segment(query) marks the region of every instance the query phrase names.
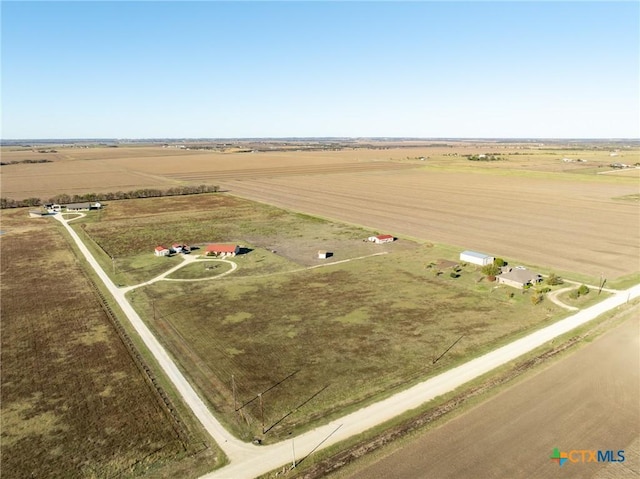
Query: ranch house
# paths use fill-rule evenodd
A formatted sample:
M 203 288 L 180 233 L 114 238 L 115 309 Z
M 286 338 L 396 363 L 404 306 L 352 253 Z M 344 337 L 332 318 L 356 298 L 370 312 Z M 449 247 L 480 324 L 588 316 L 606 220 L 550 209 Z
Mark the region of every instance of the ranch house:
M 206 246 L 205 255 L 210 256 L 234 256 L 238 254 L 240 250 L 239 245 L 225 244 L 210 244 Z
M 389 243 L 394 241 L 394 236 L 386 234 L 387 235 L 381 235 L 371 236 L 367 238 L 368 241 L 376 243 L 376 244 Z
M 516 267 L 500 274 L 496 278 L 498 283 L 521 289 L 538 283 L 542 281 L 542 276 L 527 269 L 522 267 Z
M 160 245 L 155 248 L 154 253 L 157 256 L 169 256 L 170 254 L 170 250 L 167 248 L 163 246 Z
M 494 257 L 482 253 L 471 251 L 463 251 L 460 255 L 460 261 L 478 265 L 481 266 L 485 266 L 494 263 Z

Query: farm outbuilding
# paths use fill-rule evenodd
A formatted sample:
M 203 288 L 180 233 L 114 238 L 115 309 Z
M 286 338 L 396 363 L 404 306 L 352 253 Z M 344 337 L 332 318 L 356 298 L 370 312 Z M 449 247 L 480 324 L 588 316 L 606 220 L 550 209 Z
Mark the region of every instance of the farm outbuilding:
M 97 209 L 101 209 L 102 207 L 101 203 L 97 202 L 92 203 L 88 202 L 82 203 L 74 203 L 66 205 L 66 211 L 87 211 Z
M 328 251 L 320 250 L 318 252 L 318 259 L 326 259 L 334 255 L 333 254 L 333 253 Z
M 154 253 L 157 256 L 169 256 L 170 254 L 170 250 L 167 248 L 163 246 L 160 245 L 155 248 Z
M 182 244 L 174 243 L 171 248 L 173 252 L 185 254 L 190 253 L 190 248 L 187 244 Z
M 472 251 L 463 251 L 460 255 L 460 261 L 478 265 L 481 266 L 485 266 L 493 263 L 495 258 L 486 254 Z
M 381 235 L 371 236 L 367 238 L 368 241 L 373 242 L 377 244 L 388 243 L 393 242 L 395 239 L 393 235 L 389 235 L 387 234 L 385 235 Z
M 239 245 L 227 244 L 210 244 L 206 246 L 205 253 L 208 256 L 234 256 L 238 254 L 240 250 Z

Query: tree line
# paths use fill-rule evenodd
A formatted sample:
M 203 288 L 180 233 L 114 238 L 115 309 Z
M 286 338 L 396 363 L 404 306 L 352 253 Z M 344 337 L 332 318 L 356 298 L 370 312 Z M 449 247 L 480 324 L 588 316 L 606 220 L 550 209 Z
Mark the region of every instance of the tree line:
M 25 159 L 23 160 L 16 160 L 5 162 L 1 162 L 0 160 L 0 166 L 5 166 L 18 164 L 25 163 L 23 164 L 28 164 L 47 163 L 52 162 L 52 160 L 46 159 Z
M 4 197 L 0 198 L 0 209 L 38 206 L 47 203 L 67 204 L 72 203 L 120 200 L 125 199 L 146 198 L 170 196 L 188 195 L 219 192 L 220 188 L 216 185 L 202 185 L 193 186 L 179 186 L 170 188 L 165 190 L 157 189 L 140 189 L 136 190 L 98 193 L 74 194 L 75 195 L 61 194 L 57 195 L 44 201 L 39 198 L 32 197 L 21 200 L 16 200 Z

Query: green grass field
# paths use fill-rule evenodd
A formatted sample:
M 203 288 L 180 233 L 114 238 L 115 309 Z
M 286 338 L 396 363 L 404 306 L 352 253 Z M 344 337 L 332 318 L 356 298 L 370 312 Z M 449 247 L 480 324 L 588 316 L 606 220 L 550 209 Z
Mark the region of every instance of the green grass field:
M 222 261 L 203 260 L 192 264 L 189 264 L 168 275 L 167 278 L 172 279 L 183 279 L 190 280 L 195 279 L 200 280 L 210 278 L 214 278 L 232 270 L 232 265 Z
M 156 258 L 152 252 L 155 244 L 229 242 L 242 245 L 244 254 L 232 258 L 238 269 L 220 278 L 214 278 L 228 270 L 226 263 L 208 271 L 202 259 L 170 275 L 175 279 L 203 279 L 210 276 L 212 281 L 162 281 L 133 290 L 128 298 L 170 351 L 221 420 L 239 436 L 248 440 L 259 435 L 266 442 L 277 440 L 375 400 L 485 352 L 501 343 L 555 320 L 565 313 L 547 300 L 534 306 L 531 300 L 532 291 L 525 292 L 487 282 L 476 266 L 464 264 L 457 279 L 440 260 L 457 260 L 457 249 L 403 239 L 382 246 L 362 241 L 374 231 L 315 218 L 220 194 L 191 198 L 188 209 L 181 197 L 117 202 L 75 227 L 90 237 L 108 272 L 112 252 L 122 252 L 116 259 L 116 275 L 123 285 L 141 283 L 177 264 L 182 258 Z M 335 254 L 325 261 L 317 258 L 319 248 Z M 435 360 L 456 341 L 455 346 L 434 365 Z
M 155 257 L 152 250 L 158 245 L 169 246 L 176 242 L 198 247 L 213 242 L 236 243 L 250 250 L 257 249 L 255 254 L 238 256 L 238 261 L 246 266 L 240 274 L 267 274 L 320 264 L 316 254 L 320 248 L 334 252 L 333 261 L 383 251 L 386 247 L 362 242 L 363 238 L 370 236 L 374 231 L 326 221 L 321 219 L 222 194 L 207 194 L 187 198 L 179 197 L 145 199 L 111 202 L 104 210 L 90 213 L 85 218 L 74 221 L 72 225 L 116 284 L 133 285 L 149 280 L 181 262 L 180 254 L 169 257 Z M 196 248 L 192 254 L 201 254 Z
M 465 266 L 459 278 L 452 278 L 447 270 L 426 267 L 443 253 L 437 247 L 427 248 L 414 244 L 412 253 L 397 252 L 319 268 L 254 277 L 228 275 L 222 281 L 190 283 L 159 282 L 135 291 L 135 305 L 180 361 L 214 409 L 224 414 L 224 421 L 242 437 L 249 438 L 262 434 L 264 417 L 265 441 L 284 438 L 291 430 L 308 428 L 313 422 L 373 400 L 479 354 L 512 336 L 546 324 L 557 316 L 559 310 L 550 303 L 531 305 L 530 294 L 478 280 L 483 276 L 473 266 Z M 462 336 L 455 347 L 435 365 L 432 361 Z M 255 399 L 238 413 L 233 410 L 251 399 Z M 263 391 L 263 409 L 255 398 Z M 232 375 L 237 389 L 234 406 Z M 155 304 L 155 321 L 150 305 Z M 284 383 L 268 390 L 284 378 Z

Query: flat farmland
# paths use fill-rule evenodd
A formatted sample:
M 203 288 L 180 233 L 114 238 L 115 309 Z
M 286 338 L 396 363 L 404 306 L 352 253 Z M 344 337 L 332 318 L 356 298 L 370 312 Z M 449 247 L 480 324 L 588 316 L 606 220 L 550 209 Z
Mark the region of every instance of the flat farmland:
M 639 327 L 638 304 L 633 310 L 622 313 L 628 318 L 623 323 L 578 351 L 504 391 L 466 413 L 433 430 L 423 433 L 394 452 L 387 451 L 386 457 L 364 467 L 353 464 L 350 475 L 346 470 L 334 476 L 354 479 L 372 479 L 398 477 L 451 479 L 465 477 L 480 477 L 489 479 L 534 477 L 542 479 L 569 478 L 614 479 L 637 478 L 640 470 L 640 446 L 638 434 L 640 419 Z M 564 452 L 575 450 L 625 450 L 625 461 L 621 463 L 567 463 L 561 467 L 549 459 L 555 447 Z
M 247 177 L 319 173 L 338 173 L 342 171 L 353 171 L 403 168 L 408 166 L 387 161 L 407 152 L 395 150 L 353 150 L 330 152 L 293 152 L 227 153 L 198 150 L 173 149 L 155 146 L 151 147 L 107 148 L 55 148 L 56 153 L 38 153 L 31 150 L 12 151 L 5 148 L 2 152 L 2 162 L 49 159 L 51 163 L 25 163 L 2 166 L 2 196 L 13 199 L 23 199 L 29 197 L 49 198 L 62 193 L 75 194 L 125 191 L 146 188 L 168 188 L 179 185 L 208 183 L 214 184 L 221 178 Z
M 246 259 L 237 258 L 238 277 L 232 273 L 219 280 L 189 283 L 160 281 L 131 292 L 132 303 L 181 364 L 213 409 L 242 438 L 262 437 L 265 442 L 287 438 L 291 431 L 302 431 L 390 393 L 404 388 L 494 347 L 510 338 L 550 323 L 564 313 L 549 302 L 534 305 L 527 294 L 478 280 L 480 275 L 474 266 L 467 266 L 457 279 L 447 273 L 440 275 L 424 267 L 439 256 L 438 249 L 415 247 L 411 249 L 310 269 L 301 269 L 277 274 L 240 276 L 246 260 L 259 251 L 253 250 Z M 456 345 L 437 364 L 432 362 L 456 341 Z M 262 392 L 263 405 L 257 398 Z M 246 404 L 239 413 L 234 410 Z
M 449 249 L 405 240 L 379 246 L 363 240 L 373 231 L 299 214 L 222 193 L 205 195 L 122 201 L 77 222 L 76 230 L 82 230 L 108 252 L 119 252 L 118 265 L 127 264 L 126 255 L 146 254 L 150 262 L 168 265 L 167 258 L 154 257 L 151 250 L 156 242 L 180 238 L 192 244 L 214 241 L 243 243 L 248 251 L 231 259 L 238 268 L 223 278 L 194 282 L 159 281 L 133 290 L 127 298 L 179 362 L 210 405 L 237 435 L 247 440 L 262 435 L 267 443 L 359 406 L 452 366 L 516 335 L 535 329 L 556 319 L 564 312 L 548 301 L 533 305 L 530 292 L 523 293 L 482 280 L 482 275 L 474 265 L 463 266 L 458 277 L 431 265 L 442 259 L 456 260 L 457 254 Z M 329 260 L 317 260 L 316 251 L 321 248 L 335 252 Z M 463 336 L 454 349 L 434 365 L 432 360 Z M 202 268 L 209 263 L 195 260 L 191 267 Z M 264 403 L 262 409 L 256 397 L 262 391 Z M 234 410 L 246 402 L 240 413 Z
M 77 260 L 54 222 L 46 219 L 29 220 L 25 210 L 3 212 L 2 220 L 4 233 L 0 238 L 1 266 L 1 359 L 2 363 L 1 394 L 2 399 L 0 448 L 3 477 L 55 477 L 76 478 L 99 477 L 138 477 L 152 470 L 157 477 L 167 477 L 162 471 L 182 471 L 182 477 L 189 477 L 185 470 L 216 467 L 215 447 L 205 445 L 199 431 L 184 423 L 178 424 L 169 412 L 161 396 L 135 360 L 103 308 L 99 298 L 82 272 Z
M 221 182 L 222 186 L 234 194 L 283 207 L 357 224 L 364 224 L 393 234 L 404 235 L 457 246 L 462 249 L 472 249 L 554 270 L 578 272 L 596 278 L 603 274 L 609 279 L 634 273 L 640 269 L 640 219 L 637 202 L 615 199 L 639 193 L 637 181 L 631 178 L 614 178 L 604 175 L 576 177 L 562 173 L 520 171 L 497 169 L 469 169 L 465 168 L 429 167 L 407 170 L 354 173 Z
M 74 228 L 102 246 L 107 273 L 116 275 L 118 283 L 135 284 L 116 271 L 130 263 L 127 256 L 147 255 L 149 263 L 143 271 L 148 274 L 153 264 L 174 266 L 173 258 L 157 258 L 153 254 L 153 245 L 179 239 L 188 243 L 231 242 L 244 245 L 246 252 L 231 259 L 238 268 L 222 278 L 193 282 L 160 281 L 133 289 L 127 298 L 177 360 L 207 402 L 231 430 L 244 439 L 263 436 L 266 443 L 287 437 L 290 431 L 299 431 L 434 374 L 507 340 L 555 320 L 565 313 L 549 301 L 533 305 L 531 292 L 523 293 L 482 280 L 482 273 L 473 265 L 465 265 L 457 275 L 435 265 L 442 259 L 457 260 L 456 250 L 402 239 L 390 244 L 376 245 L 363 240 L 374 231 L 320 219 L 221 193 L 188 197 L 172 197 L 119 201 L 74 223 Z M 328 249 L 335 254 L 327 260 L 318 260 L 317 249 Z M 209 262 L 195 259 L 189 267 L 203 272 Z M 432 361 L 463 335 L 454 348 L 434 365 Z M 110 252 L 117 252 L 117 268 L 111 269 Z M 256 397 L 262 391 L 264 403 L 262 409 Z M 152 276 L 138 276 L 137 283 L 149 280 Z M 240 413 L 235 409 L 247 403 Z
M 604 147 L 565 148 L 511 143 L 398 141 L 392 142 L 375 141 L 369 144 L 361 142 L 347 142 L 315 151 L 295 147 L 297 144 L 244 143 L 218 148 L 196 143 L 189 149 L 157 145 L 133 146 L 129 145 L 89 147 L 54 146 L 42 148 L 4 147 L 0 150 L 3 162 L 47 159 L 49 163 L 25 163 L 2 166 L 2 196 L 18 200 L 30 197 L 49 198 L 59 194 L 103 193 L 148 188 L 169 188 L 175 186 L 217 182 L 236 179 L 294 176 L 317 174 L 339 174 L 347 172 L 391 170 L 425 165 L 444 166 L 456 165 L 460 169 L 550 171 L 570 174 L 589 175 L 609 170 L 608 165 L 614 160 L 632 164 L 640 158 L 637 148 L 622 148 L 614 159 Z M 488 162 L 468 162 L 463 155 L 496 154 L 500 161 Z M 564 158 L 583 162 L 564 162 Z M 312 142 L 312 146 L 318 147 L 319 142 Z
M 40 198 L 44 201 L 59 194 L 63 193 L 71 195 L 76 194 L 127 191 L 145 188 L 170 188 L 178 183 L 161 177 L 139 172 L 132 168 L 122 168 L 107 160 L 96 160 L 94 161 L 59 161 L 48 163 L 7 165 L 2 167 L 2 196 L 13 199 L 22 199 L 31 197 Z

